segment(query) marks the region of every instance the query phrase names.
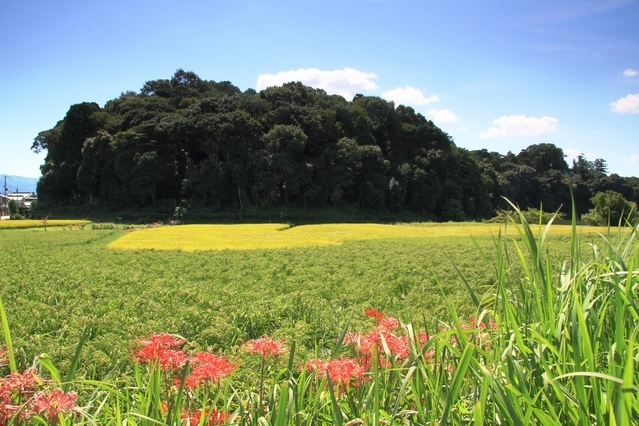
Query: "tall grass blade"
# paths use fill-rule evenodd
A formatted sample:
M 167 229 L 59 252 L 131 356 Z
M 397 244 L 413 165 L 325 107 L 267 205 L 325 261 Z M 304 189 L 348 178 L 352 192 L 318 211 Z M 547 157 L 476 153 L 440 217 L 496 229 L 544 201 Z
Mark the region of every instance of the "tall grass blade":
M 333 384 L 330 378 L 330 374 L 327 369 L 326 374 L 326 378 L 329 390 L 331 403 L 333 409 L 332 416 L 333 420 L 333 424 L 337 426 L 342 426 L 344 421 L 340 406 L 339 405 L 336 398 Z
M 338 357 L 341 350 L 342 345 L 347 332 L 354 313 L 355 308 L 353 308 L 350 313 L 349 317 L 344 326 L 337 342 L 335 346 L 335 348 L 332 355 L 334 359 L 337 355 Z
M 60 372 L 54 364 L 51 358 L 48 354 L 41 354 L 38 358 L 38 362 L 48 370 L 52 380 L 54 381 L 58 387 L 62 382 Z
M 280 395 L 276 415 L 274 422 L 273 421 L 274 426 L 285 426 L 289 424 L 287 416 L 287 409 L 290 405 L 292 395 L 289 389 L 289 384 L 284 384 L 280 389 Z
M 69 370 L 65 379 L 65 382 L 62 387 L 65 392 L 68 392 L 72 381 L 73 381 L 79 362 L 82 349 L 86 341 L 91 334 L 91 329 L 85 326 L 81 334 L 80 339 L 77 346 L 73 357 L 71 363 Z
M 480 308 L 480 302 L 479 300 L 472 289 L 462 273 L 460 271 L 455 263 L 451 260 L 449 256 L 446 256 L 446 257 L 457 273 L 461 279 L 465 287 L 468 292 L 475 307 L 478 309 Z
M 289 382 L 293 380 L 293 374 L 294 370 L 293 368 L 294 360 L 295 348 L 296 344 L 295 340 L 293 340 L 290 347 L 289 352 L 289 357 L 287 366 L 288 374 L 288 378 Z
M 184 393 L 184 389 L 189 370 L 190 362 L 191 361 L 187 360 L 183 368 L 180 383 L 176 397 L 174 402 L 173 399 L 170 404 L 168 409 L 167 424 L 170 425 L 172 424 L 173 415 L 180 413 L 182 401 Z
M 619 405 L 617 411 L 617 415 L 619 419 L 619 424 L 629 424 L 636 423 L 639 419 L 636 417 L 633 418 L 633 411 L 637 412 L 636 402 L 637 398 L 636 392 L 633 388 L 633 384 L 635 377 L 635 363 L 634 354 L 636 345 L 634 335 L 629 343 L 629 344 L 623 376 L 621 388 L 621 397 L 619 401 Z
M 452 381 L 448 393 L 442 415 L 441 424 L 448 424 L 448 417 L 451 411 L 452 405 L 457 401 L 463 385 L 465 377 L 474 358 L 475 352 L 475 346 L 471 345 L 466 345 L 461 357 L 454 370 Z
M 5 344 L 7 349 L 7 353 L 9 362 L 10 371 L 13 373 L 17 372 L 17 368 L 13 346 L 11 337 L 9 324 L 3 304 L 2 298 L 0 296 L 0 316 L 1 318 L 4 337 Z

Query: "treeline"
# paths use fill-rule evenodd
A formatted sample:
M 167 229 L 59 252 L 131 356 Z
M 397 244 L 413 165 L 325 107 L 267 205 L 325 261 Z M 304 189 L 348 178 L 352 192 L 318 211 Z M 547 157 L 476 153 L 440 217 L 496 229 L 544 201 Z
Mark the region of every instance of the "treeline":
M 95 102 L 72 105 L 64 118 L 53 128 L 39 133 L 31 147 L 35 152 L 48 151 L 37 188 L 39 202 L 50 205 L 89 204 L 117 209 L 165 205 L 200 207 L 216 211 L 281 206 L 315 209 L 348 206 L 377 211 L 410 211 L 432 220 L 474 220 L 492 217 L 497 209 L 506 207 L 502 195 L 526 208 L 544 206 L 544 210 L 569 209 L 571 185 L 579 213 L 586 213 L 592 206 L 590 199 L 600 191 L 615 190 L 631 201 L 639 201 L 639 179 L 608 175 L 605 160 L 589 161 L 582 156 L 569 167 L 561 149 L 551 144 L 532 145 L 518 154 L 503 155 L 485 150 L 470 151 L 457 147 L 446 133 L 411 108 L 374 97 L 358 95 L 351 101 L 295 82 L 257 92 L 251 89 L 243 92 L 229 82 L 204 81 L 192 72 L 178 71 L 170 78 L 146 82 L 139 93 L 127 92 L 100 107 Z

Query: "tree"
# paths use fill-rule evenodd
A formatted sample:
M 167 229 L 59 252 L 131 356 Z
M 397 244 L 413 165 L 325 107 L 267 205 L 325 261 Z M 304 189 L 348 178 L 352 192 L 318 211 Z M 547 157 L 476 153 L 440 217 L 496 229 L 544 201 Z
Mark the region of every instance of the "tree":
M 626 200 L 623 195 L 617 192 L 608 190 L 610 191 L 600 192 L 591 199 L 594 207 L 588 214 L 584 216 L 584 220 L 595 225 L 619 225 L 623 226 L 628 224 L 635 225 L 639 216 L 637 212 L 637 205 L 633 202 Z
M 14 200 L 9 200 L 7 207 L 8 207 L 10 216 L 12 216 L 18 213 L 19 209 L 18 208 L 17 202 Z
M 104 175 L 103 171 L 112 156 L 111 144 L 113 139 L 106 131 L 100 130 L 96 136 L 91 138 L 87 138 L 82 151 L 83 159 L 77 173 L 77 180 L 78 188 L 86 193 L 91 198 L 98 198 L 103 191 L 102 188 L 108 182 L 102 182 L 101 179 Z
M 288 204 L 290 195 L 295 196 L 299 195 L 302 187 L 310 181 L 310 172 L 304 160 L 304 150 L 308 139 L 303 130 L 296 126 L 277 125 L 263 137 L 264 148 L 264 152 L 267 164 L 268 170 L 276 176 L 274 180 L 284 196 L 284 201 Z
M 58 123 L 54 129 L 39 133 L 32 146 L 32 150 L 38 152 L 43 149 L 47 149 L 47 156 L 45 160 L 45 169 L 41 169 L 43 175 L 49 173 L 49 177 L 43 185 L 38 185 L 38 194 L 43 201 L 56 201 L 61 204 L 76 198 L 79 194 L 76 177 L 82 160 L 82 150 L 86 139 L 95 135 L 99 125 L 93 114 L 101 110 L 97 104 L 85 102 L 71 106 L 63 121 Z
M 517 156 L 517 163 L 531 167 L 539 173 L 543 173 L 552 170 L 556 170 L 562 172 L 568 171 L 568 166 L 565 160 L 565 156 L 562 149 L 555 146 L 554 144 L 543 143 L 541 144 L 531 145 L 520 152 Z

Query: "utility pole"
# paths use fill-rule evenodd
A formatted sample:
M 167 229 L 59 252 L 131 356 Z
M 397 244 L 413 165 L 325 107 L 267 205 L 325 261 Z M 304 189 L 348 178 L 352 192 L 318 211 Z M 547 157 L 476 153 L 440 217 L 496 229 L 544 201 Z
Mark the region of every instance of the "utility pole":
M 7 185 L 6 183 L 7 177 L 5 173 L 4 180 L 4 197 L 2 200 L 2 213 L 5 213 L 7 209 Z

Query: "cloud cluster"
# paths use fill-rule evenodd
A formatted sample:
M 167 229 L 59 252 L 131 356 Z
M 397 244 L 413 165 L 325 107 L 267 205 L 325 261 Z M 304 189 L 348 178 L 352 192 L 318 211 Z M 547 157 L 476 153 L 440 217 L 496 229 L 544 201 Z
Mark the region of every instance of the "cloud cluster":
M 439 101 L 439 96 L 430 94 L 427 98 L 421 90 L 415 88 L 408 85 L 404 87 L 400 87 L 390 90 L 382 92 L 382 96 L 384 99 L 394 101 L 396 105 L 402 104 L 412 106 L 426 105 L 427 104 Z
M 458 122 L 458 119 L 454 113 L 447 109 L 441 109 L 443 110 L 436 109 L 432 109 L 427 112 L 427 116 L 431 117 L 432 121 L 439 123 L 449 123 Z
M 274 86 L 279 86 L 292 81 L 299 81 L 308 86 L 325 90 L 328 94 L 338 94 L 349 100 L 353 97 L 355 93 L 379 89 L 374 80 L 377 74 L 364 72 L 351 68 L 345 68 L 341 70 L 326 71 L 315 68 L 301 69 L 282 71 L 275 74 L 263 74 L 258 76 L 256 88 L 259 91 Z M 425 96 L 422 90 L 406 85 L 406 86 L 384 91 L 380 94 L 384 99 L 392 101 L 397 105 L 401 104 L 413 107 L 422 106 L 439 101 L 439 96 L 432 94 Z M 426 113 L 434 122 L 441 123 L 457 122 L 458 118 L 449 109 L 431 109 Z
M 540 118 L 532 117 L 528 117 L 524 115 L 513 115 L 509 116 L 503 116 L 493 120 L 493 125 L 485 132 L 478 136 L 483 139 L 513 136 L 535 137 L 544 134 L 553 132 L 557 130 L 559 120 L 553 117 L 547 116 Z
M 258 91 L 274 86 L 278 86 L 288 82 L 299 81 L 308 86 L 325 90 L 328 94 L 337 94 L 342 96 L 349 100 L 358 92 L 377 89 L 377 86 L 373 79 L 377 78 L 377 74 L 364 72 L 350 68 L 345 68 L 341 70 L 325 71 L 315 68 L 301 69 L 280 72 L 276 74 L 263 74 L 258 76 L 257 87 Z
M 625 97 L 620 99 L 617 101 L 610 103 L 611 109 L 613 112 L 622 113 L 639 113 L 639 94 L 630 94 Z
M 633 69 L 627 69 L 623 71 L 623 75 L 627 77 L 634 77 L 638 75 L 639 75 L 639 72 Z

